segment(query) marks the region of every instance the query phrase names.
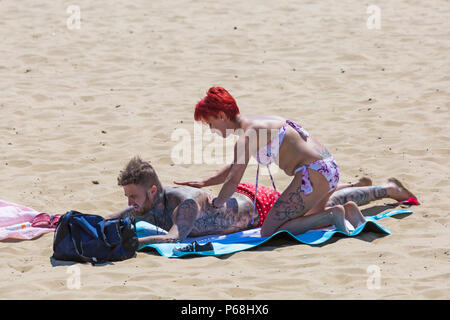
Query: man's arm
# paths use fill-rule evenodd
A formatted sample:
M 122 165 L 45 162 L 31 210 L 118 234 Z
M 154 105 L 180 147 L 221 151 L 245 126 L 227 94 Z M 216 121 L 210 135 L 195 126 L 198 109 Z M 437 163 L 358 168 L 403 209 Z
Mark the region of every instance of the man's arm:
M 124 217 L 129 215 L 133 215 L 134 211 L 133 205 L 128 207 L 122 210 L 115 213 L 113 213 L 105 217 L 105 219 L 109 220 L 110 219 L 114 219 Z
M 179 205 L 175 209 L 173 214 L 174 216 L 174 221 L 173 225 L 169 231 L 167 235 L 160 235 L 144 237 L 139 239 L 139 246 L 156 243 L 162 243 L 182 241 L 187 237 L 193 228 L 199 212 L 199 206 L 195 200 L 191 199 L 186 199 Z

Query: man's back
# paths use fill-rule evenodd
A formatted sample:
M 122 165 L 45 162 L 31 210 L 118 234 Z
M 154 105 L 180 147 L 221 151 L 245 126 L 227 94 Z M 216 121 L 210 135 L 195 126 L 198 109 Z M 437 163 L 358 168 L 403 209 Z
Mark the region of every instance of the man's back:
M 211 202 L 213 195 L 201 189 L 185 186 L 178 187 L 164 187 L 165 208 L 164 213 L 157 214 L 153 210 L 142 216 L 136 218 L 139 220 L 144 220 L 153 224 L 165 230 L 169 230 L 172 227 L 174 219 L 174 211 L 179 205 L 187 200 L 193 200 L 198 206 L 198 213 L 189 236 L 200 236 L 214 234 L 227 234 L 257 227 L 258 223 L 258 217 L 256 211 L 254 214 L 254 220 L 252 225 L 251 221 L 251 217 L 253 213 L 253 204 L 250 198 L 240 193 L 235 192 L 225 205 L 219 208 L 212 207 Z

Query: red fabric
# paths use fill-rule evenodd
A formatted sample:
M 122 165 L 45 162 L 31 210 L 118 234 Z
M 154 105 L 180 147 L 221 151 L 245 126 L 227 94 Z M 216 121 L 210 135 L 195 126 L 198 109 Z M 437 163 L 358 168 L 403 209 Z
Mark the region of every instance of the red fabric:
M 54 215 L 50 215 L 47 213 L 41 213 L 37 215 L 36 215 L 32 221 L 31 224 L 32 227 L 49 228 L 56 228 L 56 227 L 61 216 L 61 214 Z
M 415 197 L 411 197 L 406 200 L 397 202 L 396 203 L 388 204 L 387 205 L 394 206 L 403 205 L 408 206 L 417 205 L 421 205 Z
M 407 200 L 407 204 L 416 205 L 420 205 L 420 204 L 417 200 L 416 198 L 412 197 L 411 197 Z
M 259 185 L 257 190 L 256 209 L 259 215 L 259 219 L 258 226 L 261 227 L 265 219 L 270 210 L 280 195 L 280 193 L 270 188 L 263 186 Z M 241 183 L 237 186 L 236 192 L 243 194 L 249 197 L 253 203 L 254 199 L 255 189 L 255 184 Z
M 224 112 L 230 120 L 234 120 L 239 112 L 235 99 L 231 95 L 227 90 L 221 87 L 211 87 L 208 91 L 206 96 L 202 100 L 198 102 L 195 108 L 194 117 L 195 121 L 207 121 L 208 118 L 212 116 L 217 118 L 220 111 Z

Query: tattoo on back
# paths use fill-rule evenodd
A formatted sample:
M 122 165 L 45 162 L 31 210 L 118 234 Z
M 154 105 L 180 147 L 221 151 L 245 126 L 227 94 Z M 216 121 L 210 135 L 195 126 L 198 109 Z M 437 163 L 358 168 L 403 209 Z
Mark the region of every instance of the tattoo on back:
M 201 216 L 197 219 L 191 232 L 193 236 L 197 235 L 210 234 L 214 233 L 217 234 L 225 234 L 244 230 L 254 226 L 251 225 L 251 214 L 253 213 L 251 201 L 248 199 L 238 199 L 233 197 L 228 199 L 225 206 L 217 209 L 218 208 L 208 207 L 203 209 Z M 254 224 L 257 224 L 257 220 Z
M 198 210 L 198 205 L 196 201 L 192 199 L 187 199 L 181 203 L 178 207 L 177 213 L 175 218 L 178 229 L 179 237 L 183 239 L 188 236 L 193 226 L 193 224 L 197 216 Z
M 186 235 L 193 236 L 200 236 L 210 234 L 223 234 L 241 231 L 258 226 L 258 212 L 253 212 L 253 204 L 250 198 L 244 195 L 236 193 L 229 199 L 227 200 L 226 205 L 218 209 L 213 208 L 209 204 L 208 198 L 209 194 L 201 190 L 188 187 L 167 187 L 166 197 L 167 197 L 165 210 L 160 214 L 154 209 L 148 214 L 143 219 L 167 231 L 172 227 L 173 223 L 172 218 L 174 210 L 178 207 L 177 220 L 177 224 L 180 232 L 190 232 Z M 189 220 L 190 215 L 193 215 L 194 203 L 197 207 L 196 219 Z M 254 221 L 251 225 L 251 218 L 254 214 Z

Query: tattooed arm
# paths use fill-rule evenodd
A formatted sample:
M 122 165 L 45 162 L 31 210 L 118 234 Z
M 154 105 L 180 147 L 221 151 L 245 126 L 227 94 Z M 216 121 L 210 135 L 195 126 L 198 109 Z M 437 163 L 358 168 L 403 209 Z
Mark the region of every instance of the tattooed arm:
M 139 239 L 139 246 L 150 244 L 157 243 L 162 243 L 182 241 L 188 236 L 192 229 L 197 218 L 199 210 L 199 207 L 196 201 L 192 199 L 186 199 L 179 205 L 175 209 L 173 213 L 174 221 L 173 225 L 169 231 L 166 235 L 159 235 L 144 237 Z
M 120 218 L 131 215 L 133 215 L 134 211 L 133 206 L 130 206 L 122 210 L 115 213 L 109 215 L 105 217 L 106 220 Z

